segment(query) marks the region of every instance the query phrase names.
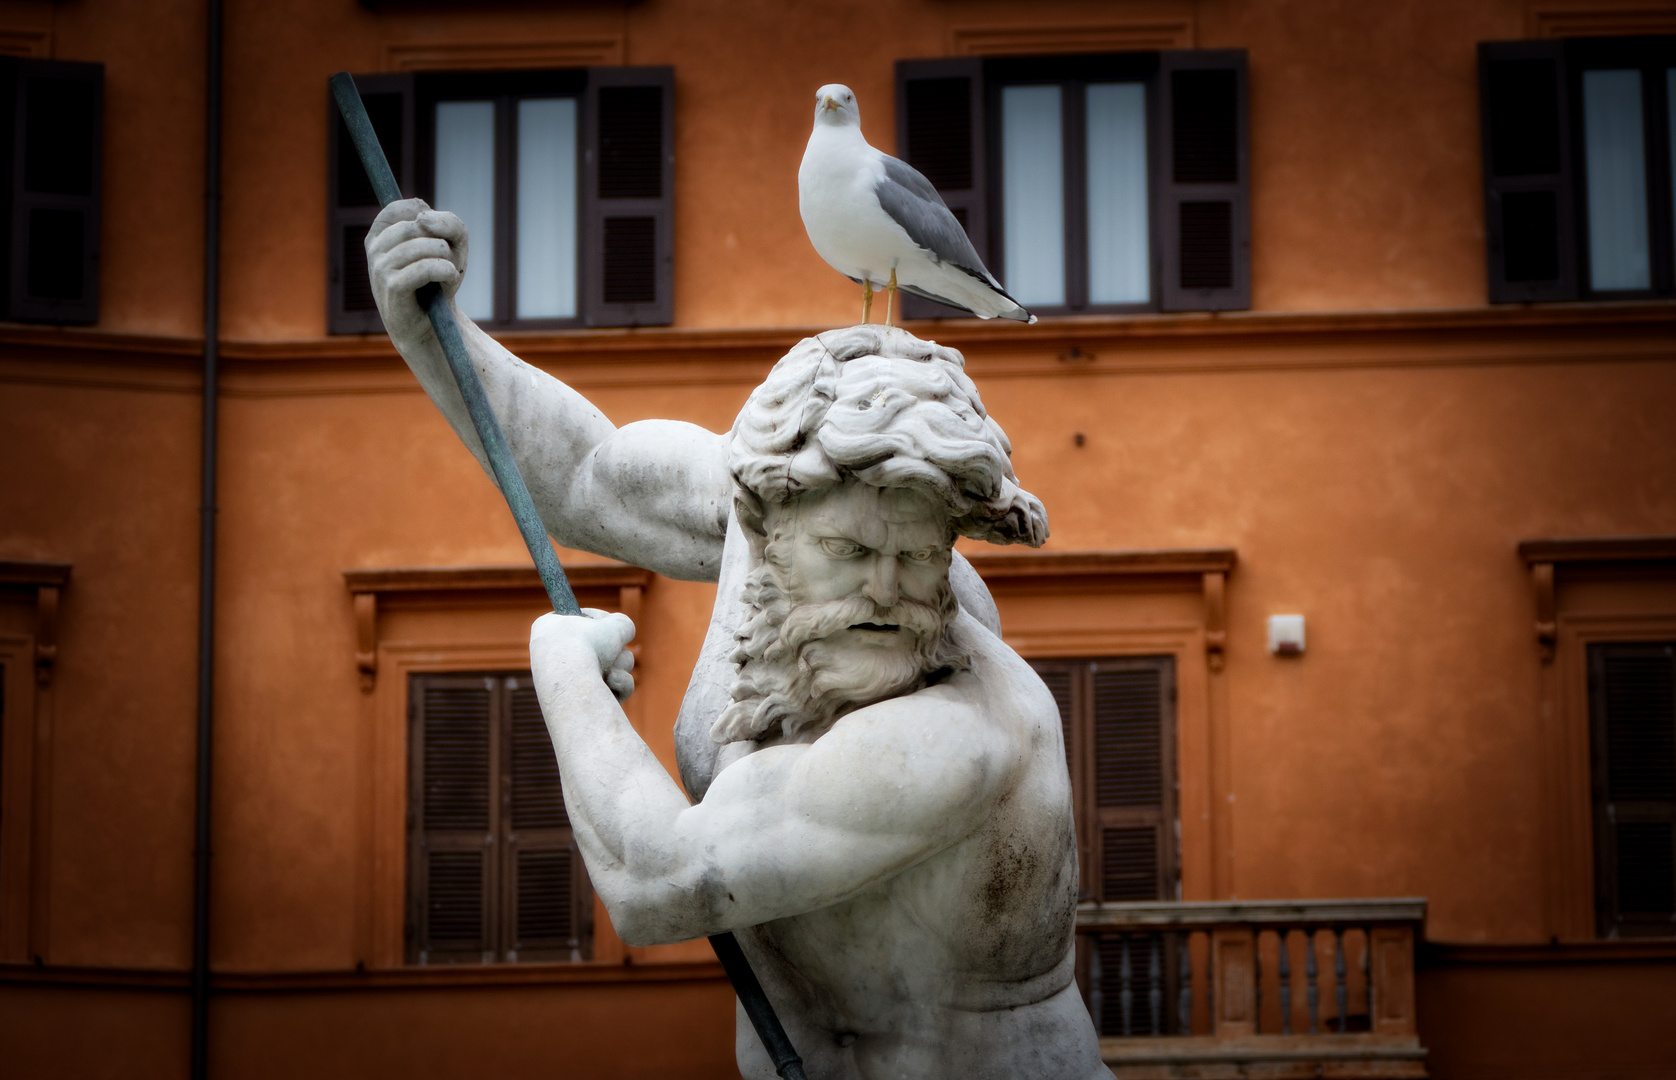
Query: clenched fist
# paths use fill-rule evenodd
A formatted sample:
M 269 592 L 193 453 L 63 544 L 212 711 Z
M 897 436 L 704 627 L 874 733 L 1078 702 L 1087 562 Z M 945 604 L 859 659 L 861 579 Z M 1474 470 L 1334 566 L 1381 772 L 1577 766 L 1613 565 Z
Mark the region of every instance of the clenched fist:
M 594 609 L 582 609 L 582 616 L 567 616 L 551 613 L 540 617 L 532 626 L 530 648 L 533 668 L 540 670 L 549 666 L 543 662 L 550 655 L 576 649 L 590 654 L 597 662 L 600 675 L 619 701 L 625 701 L 634 690 L 633 657 L 626 647 L 636 634 L 634 623 L 625 615 Z
M 445 297 L 451 299 L 460 287 L 467 264 L 468 239 L 466 226 L 456 214 L 431 209 L 422 199 L 406 199 L 389 204 L 376 217 L 364 241 L 373 296 L 391 338 L 399 346 L 432 333 L 429 322 L 414 296 L 423 285 L 438 283 Z

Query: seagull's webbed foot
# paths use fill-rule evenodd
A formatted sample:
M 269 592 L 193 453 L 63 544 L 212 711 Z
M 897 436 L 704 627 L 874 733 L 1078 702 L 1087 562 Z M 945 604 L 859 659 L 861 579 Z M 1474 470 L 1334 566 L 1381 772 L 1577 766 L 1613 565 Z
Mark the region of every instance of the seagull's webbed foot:
M 873 290 L 869 278 L 863 278 L 863 301 L 862 324 L 867 324 L 870 320 L 870 316 L 873 299 Z

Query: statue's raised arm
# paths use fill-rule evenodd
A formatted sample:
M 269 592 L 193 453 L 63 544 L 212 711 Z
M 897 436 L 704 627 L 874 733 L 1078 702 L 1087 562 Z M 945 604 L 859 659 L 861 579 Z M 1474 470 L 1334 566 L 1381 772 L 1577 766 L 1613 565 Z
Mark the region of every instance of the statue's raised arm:
M 462 336 L 547 531 L 561 544 L 629 562 L 678 579 L 716 580 L 732 493 L 726 458 L 727 438 L 686 422 L 646 421 L 617 428 L 587 400 L 565 384 L 517 358 L 457 311 Z M 372 291 L 392 342 L 458 435 L 488 472 L 485 455 L 430 323 L 414 296 L 418 289 L 435 281 L 451 304 L 467 269 L 468 237 L 460 218 L 413 199 L 390 204 L 376 218 L 365 240 Z

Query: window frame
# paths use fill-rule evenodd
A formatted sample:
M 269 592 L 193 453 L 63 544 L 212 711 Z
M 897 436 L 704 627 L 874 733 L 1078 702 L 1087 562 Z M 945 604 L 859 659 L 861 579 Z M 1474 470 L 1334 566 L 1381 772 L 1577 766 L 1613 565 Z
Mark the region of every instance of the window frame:
M 93 325 L 99 321 L 104 107 L 104 64 L 18 57 L 0 57 L 0 173 L 0 228 L 5 240 L 0 256 L 0 319 L 59 325 Z M 28 86 L 35 78 L 91 84 L 88 159 L 88 191 L 79 193 L 33 191 L 27 187 L 28 145 Z M 81 214 L 82 229 L 80 264 L 82 292 L 78 297 L 32 295 L 29 290 L 31 215 L 39 210 Z
M 986 144 L 996 151 L 987 157 L 987 180 L 991 270 L 1003 283 L 1007 281 L 1003 122 L 1003 94 L 1008 87 L 1056 85 L 1060 90 L 1064 221 L 1065 305 L 1029 304 L 1036 315 L 1125 314 L 1160 310 L 1162 287 L 1161 202 L 1159 189 L 1161 143 L 1160 68 L 1158 53 L 1124 53 L 1060 58 L 1000 58 L 984 62 Z M 1144 87 L 1146 116 L 1149 297 L 1143 302 L 1097 304 L 1089 302 L 1086 106 L 1087 86 L 1098 83 L 1138 83 Z
M 1587 654 L 1592 645 L 1676 641 L 1676 536 L 1595 539 L 1532 539 L 1518 544 L 1519 555 L 1528 568 L 1533 601 L 1538 686 L 1536 727 L 1538 754 L 1544 780 L 1541 810 L 1545 868 L 1542 911 L 1545 937 L 1562 942 L 1602 941 L 1597 914 L 1597 844 L 1595 829 L 1593 730 Z
M 1676 635 L 1663 640 L 1591 641 L 1583 646 L 1587 677 L 1590 742 L 1596 932 L 1601 939 L 1676 938 L 1676 912 L 1661 923 L 1643 913 L 1624 913 L 1619 905 L 1622 894 L 1617 826 L 1634 823 L 1665 823 L 1676 833 L 1676 799 L 1634 800 L 1615 798 L 1612 792 L 1610 742 L 1606 705 L 1605 666 L 1609 653 L 1640 652 L 1661 647 L 1666 665 L 1676 669 L 1676 657 L 1672 656 Z
M 970 146 L 973 174 L 969 188 L 937 188 L 953 211 L 968 214 L 967 230 L 981 259 L 1006 286 L 1001 94 L 1008 85 L 1060 85 L 1065 219 L 1065 305 L 1025 304 L 1036 315 L 1049 316 L 1187 311 L 1245 310 L 1251 308 L 1249 196 L 1250 177 L 1248 68 L 1245 50 L 1166 50 L 1013 57 L 973 57 L 897 61 L 897 155 L 917 168 L 923 160 L 913 142 L 917 136 L 941 143 L 929 129 L 916 136 L 911 84 L 944 79 L 971 79 Z M 1088 83 L 1141 83 L 1146 92 L 1149 298 L 1145 302 L 1089 303 L 1085 106 Z M 1233 180 L 1209 182 L 1177 180 L 1174 160 L 1178 121 L 1173 87 L 1180 76 L 1213 69 L 1234 73 Z M 1225 286 L 1183 286 L 1184 249 L 1180 232 L 1181 205 L 1203 201 L 1228 204 L 1229 277 Z M 967 317 L 965 313 L 911 294 L 903 299 L 907 318 Z
M 490 101 L 495 106 L 495 193 L 493 318 L 473 321 L 489 331 L 574 329 L 586 325 L 585 305 L 591 268 L 585 254 L 586 201 L 582 181 L 588 145 L 584 131 L 588 80 L 585 69 L 554 69 L 533 71 L 422 73 L 414 81 L 414 131 L 416 188 L 420 197 L 435 206 L 435 108 L 442 102 Z M 575 101 L 578 113 L 576 232 L 577 288 L 574 317 L 516 318 L 518 220 L 516 112 L 520 100 L 564 97 Z
M 568 948 L 519 948 L 517 856 L 525 846 L 511 816 L 514 718 L 510 696 L 517 691 L 533 691 L 533 678 L 528 670 L 408 674 L 409 745 L 407 898 L 404 936 L 407 964 L 425 966 L 451 964 L 506 964 L 540 962 L 585 962 L 593 959 L 593 893 L 571 825 L 543 829 L 533 842 L 544 850 L 559 842 L 567 851 L 571 878 L 570 921 L 575 933 Z M 489 692 L 488 775 L 487 780 L 489 827 L 480 849 L 485 851 L 482 875 L 483 947 L 480 951 L 427 948 L 428 855 L 434 850 L 474 850 L 458 837 L 433 837 L 424 822 L 425 761 L 423 693 L 432 688 L 464 688 L 477 684 Z M 440 839 L 443 848 L 431 847 Z
M 1662 72 L 1676 67 L 1676 35 L 1481 42 L 1478 47 L 1479 110 L 1481 126 L 1480 162 L 1484 189 L 1487 297 L 1490 304 L 1577 301 L 1607 302 L 1644 299 L 1667 299 L 1676 295 L 1676 217 L 1671 198 L 1676 179 L 1672 177 L 1668 94 Z M 1648 203 L 1649 287 L 1645 289 L 1594 289 L 1591 284 L 1587 159 L 1582 84 L 1585 71 L 1635 69 L 1642 74 L 1642 145 Z M 1553 63 L 1555 82 L 1554 125 L 1556 172 L 1498 173 L 1495 154 L 1499 124 L 1509 120 L 1513 126 L 1544 118 L 1534 111 L 1511 116 L 1498 116 L 1491 67 L 1521 61 Z M 1505 200 L 1529 193 L 1551 193 L 1555 201 L 1554 221 L 1556 274 L 1552 277 L 1508 280 L 1509 229 Z
M 434 200 L 434 107 L 437 101 L 488 100 L 496 102 L 496 190 L 494 318 L 478 322 L 489 333 L 671 325 L 674 319 L 674 74 L 671 66 L 607 67 L 412 72 L 355 76 L 377 128 L 381 123 L 371 98 L 382 93 L 400 100 L 401 147 L 389 156 L 401 191 Z M 516 99 L 571 96 L 578 101 L 577 241 L 577 305 L 574 317 L 515 318 L 516 276 Z M 351 234 L 363 235 L 379 209 L 372 204 L 344 205 L 344 190 L 359 183 L 359 168 L 340 118 L 327 93 L 327 258 L 326 329 L 328 334 L 383 334 L 385 329 L 369 297 L 349 280 L 363 271 L 364 259 Z M 649 146 L 649 111 L 620 106 L 615 127 L 600 116 L 611 109 L 613 90 L 640 89 L 658 94 L 658 156 L 612 155 L 612 146 Z M 657 188 L 619 198 L 602 191 L 600 173 L 613 170 Z M 637 235 L 613 246 L 609 223 L 635 224 Z M 631 295 L 608 296 L 607 277 L 625 285 Z
M 1676 36 L 1668 37 L 1580 38 L 1565 39 L 1565 79 L 1569 105 L 1576 206 L 1578 283 L 1582 299 L 1615 300 L 1662 298 L 1676 294 L 1676 240 L 1673 236 L 1669 94 L 1660 75 L 1667 69 L 1676 69 Z M 1636 69 L 1641 75 L 1643 161 L 1649 236 L 1649 288 L 1643 289 L 1598 290 L 1589 285 L 1591 275 L 1588 213 L 1588 179 L 1582 83 L 1586 71 Z

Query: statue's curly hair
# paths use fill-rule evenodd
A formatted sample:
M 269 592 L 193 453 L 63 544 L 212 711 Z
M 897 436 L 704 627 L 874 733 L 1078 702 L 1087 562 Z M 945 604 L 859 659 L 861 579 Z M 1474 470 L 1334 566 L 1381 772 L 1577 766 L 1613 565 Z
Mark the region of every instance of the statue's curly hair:
M 766 505 L 834 487 L 851 478 L 879 488 L 911 487 L 944 506 L 954 533 L 995 543 L 1040 546 L 1048 536 L 1046 513 L 1040 501 L 1019 487 L 1010 464 L 1011 446 L 1000 426 L 988 416 L 959 351 L 926 342 L 896 328 L 865 324 L 804 339 L 780 360 L 741 410 L 732 432 L 730 466 L 735 483 L 735 508 L 739 523 L 760 539 Z

